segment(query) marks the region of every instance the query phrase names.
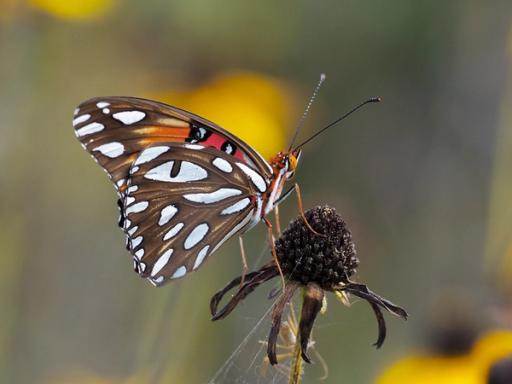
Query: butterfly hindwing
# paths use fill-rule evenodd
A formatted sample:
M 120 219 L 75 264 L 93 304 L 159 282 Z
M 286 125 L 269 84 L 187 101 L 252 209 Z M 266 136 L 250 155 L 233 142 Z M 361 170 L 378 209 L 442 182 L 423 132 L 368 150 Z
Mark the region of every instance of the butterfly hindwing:
M 248 228 L 256 217 L 259 221 L 261 205 L 261 183 L 268 185 L 269 181 L 258 175 L 254 168 L 247 170 L 247 165 L 233 157 L 217 149 L 194 144 L 179 144 L 172 142 L 165 142 L 145 149 L 134 162 L 129 172 L 128 184 L 124 199 L 124 230 L 127 235 L 129 251 L 134 255 L 135 268 L 140 275 L 148 278 L 156 285 L 160 285 L 172 278 L 179 278 L 199 267 L 208 256 L 233 235 Z
M 75 112 L 73 123 L 76 135 L 84 147 L 101 166 L 105 169 L 121 196 L 127 187 L 128 174 L 130 167 L 144 149 L 162 142 L 201 144 L 205 146 L 215 148 L 254 168 L 257 172 L 267 177 L 272 175 L 272 168 L 256 151 L 238 138 L 211 122 L 193 114 L 159 102 L 131 97 L 102 97 L 90 99 L 79 105 Z

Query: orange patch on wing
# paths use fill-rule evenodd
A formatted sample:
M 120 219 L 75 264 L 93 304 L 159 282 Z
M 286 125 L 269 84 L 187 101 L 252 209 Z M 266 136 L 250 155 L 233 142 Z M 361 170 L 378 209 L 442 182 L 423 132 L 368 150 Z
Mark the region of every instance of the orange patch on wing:
M 188 126 L 183 128 L 177 127 L 148 126 L 137 130 L 138 134 L 162 137 L 174 138 L 183 139 L 178 141 L 182 141 L 189 136 L 190 130 Z
M 165 126 L 171 127 L 190 128 L 190 126 L 189 122 L 182 120 L 174 118 L 168 117 L 161 117 L 156 120 L 156 122 Z
M 185 138 L 183 137 L 177 137 L 161 136 L 157 136 L 159 137 L 154 137 L 142 139 L 138 142 L 144 147 L 149 146 L 153 144 L 164 143 L 172 142 L 177 143 L 181 143 L 185 142 Z

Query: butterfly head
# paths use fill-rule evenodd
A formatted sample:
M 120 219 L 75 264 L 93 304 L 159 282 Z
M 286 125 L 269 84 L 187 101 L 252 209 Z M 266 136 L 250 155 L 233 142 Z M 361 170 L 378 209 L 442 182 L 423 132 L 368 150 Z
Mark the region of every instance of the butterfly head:
M 281 173 L 285 175 L 287 180 L 293 178 L 296 169 L 300 158 L 301 152 L 300 148 L 289 152 L 279 152 L 271 161 L 272 167 L 276 173 Z

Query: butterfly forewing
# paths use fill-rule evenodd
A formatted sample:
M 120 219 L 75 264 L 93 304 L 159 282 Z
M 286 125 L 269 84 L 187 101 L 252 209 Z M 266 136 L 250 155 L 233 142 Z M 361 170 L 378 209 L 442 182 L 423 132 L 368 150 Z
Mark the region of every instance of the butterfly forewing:
M 243 163 L 235 158 L 217 149 L 194 144 L 180 144 L 169 142 L 146 148 L 134 162 L 129 172 L 128 187 L 125 193 L 124 204 L 125 221 L 124 230 L 128 238 L 128 248 L 134 256 L 135 269 L 144 277 L 148 277 L 155 285 L 160 285 L 172 278 L 179 278 L 199 267 L 207 257 L 228 239 L 236 233 L 247 229 L 255 216 L 259 218 L 261 203 L 260 191 L 252 173 L 248 174 Z
M 273 168 L 256 151 L 238 138 L 213 123 L 193 114 L 159 102 L 131 97 L 102 97 L 89 100 L 79 105 L 75 112 L 73 123 L 76 135 L 84 147 L 105 170 L 116 187 L 120 197 L 121 218 L 120 223 L 126 234 L 128 248 L 134 256 L 135 268 L 139 274 L 150 279 L 157 286 L 172 278 L 178 278 L 195 269 L 227 239 L 255 224 L 260 219 L 262 204 L 261 194 L 269 188 Z
M 256 169 L 259 173 L 269 178 L 272 174 L 271 167 L 256 151 L 236 137 L 213 123 L 193 114 L 165 104 L 149 100 L 129 97 L 104 97 L 91 99 L 79 105 L 75 112 L 73 123 L 76 135 L 84 147 L 106 171 L 121 195 L 126 188 L 130 167 L 142 150 L 159 142 L 190 143 L 200 143 L 206 146 L 216 148 Z

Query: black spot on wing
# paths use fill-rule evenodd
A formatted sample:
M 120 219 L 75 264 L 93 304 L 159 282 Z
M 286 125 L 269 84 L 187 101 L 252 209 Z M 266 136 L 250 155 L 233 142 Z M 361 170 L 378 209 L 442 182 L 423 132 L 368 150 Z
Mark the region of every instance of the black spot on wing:
M 182 162 L 181 160 L 175 160 L 174 162 L 170 173 L 170 177 L 173 178 L 177 177 L 180 171 Z
M 195 121 L 192 125 L 190 132 L 189 137 L 185 139 L 186 142 L 193 143 L 197 143 L 205 141 L 211 136 L 212 132 L 209 128 L 196 122 Z
M 227 140 L 222 144 L 221 149 L 222 151 L 230 155 L 235 155 L 237 148 L 235 144 L 228 140 Z
M 119 210 L 119 214 L 120 214 L 118 221 L 118 225 L 120 228 L 124 228 L 124 223 L 126 218 L 125 218 L 123 206 L 123 202 L 121 198 L 120 197 L 117 201 L 117 205 Z

